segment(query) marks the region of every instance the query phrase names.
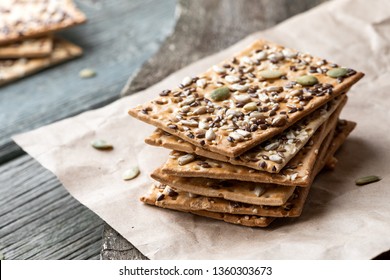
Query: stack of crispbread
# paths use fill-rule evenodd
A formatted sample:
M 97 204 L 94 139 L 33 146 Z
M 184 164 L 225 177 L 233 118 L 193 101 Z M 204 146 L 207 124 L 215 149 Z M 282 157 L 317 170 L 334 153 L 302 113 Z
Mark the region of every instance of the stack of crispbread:
M 336 162 L 334 154 L 355 126 L 354 122 L 339 119 L 339 115 L 347 100 L 346 93 L 350 87 L 363 77 L 362 73 L 329 62 L 323 59 L 269 42 L 259 40 L 235 56 L 211 67 L 208 71 L 195 77 L 185 77 L 177 88 L 162 91 L 158 98 L 130 110 L 129 115 L 157 127 L 154 133 L 145 140 L 147 144 L 173 149 L 165 163 L 150 175 L 155 181 L 147 194 L 140 199 L 145 203 L 247 226 L 266 227 L 277 217 L 299 217 L 315 176 L 325 166 L 333 168 Z
M 71 0 L 0 0 L 0 86 L 10 82 L 24 77 L 54 65 L 76 57 L 82 54 L 81 48 L 65 40 L 53 36 L 53 32 L 65 29 L 85 22 L 86 18 L 84 14 L 77 9 Z

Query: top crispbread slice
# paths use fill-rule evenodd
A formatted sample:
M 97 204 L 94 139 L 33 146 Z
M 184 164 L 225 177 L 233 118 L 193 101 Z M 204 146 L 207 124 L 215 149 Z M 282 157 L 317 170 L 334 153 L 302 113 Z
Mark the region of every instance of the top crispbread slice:
M 339 113 L 339 110 L 336 110 L 325 124 L 320 127 L 310 140 L 298 153 L 279 173 L 270 173 L 262 171 L 258 171 L 247 167 L 234 165 L 219 161 L 201 157 L 197 157 L 191 158 L 190 154 L 182 153 L 174 150 L 167 161 L 162 167 L 162 171 L 167 174 L 183 177 L 202 177 L 218 179 L 246 181 L 262 183 L 268 183 L 292 186 L 300 186 L 305 187 L 309 186 L 314 178 L 313 167 L 318 155 L 318 151 L 322 143 L 326 136 L 336 125 Z M 183 159 L 182 156 L 188 157 L 194 161 Z M 179 158 L 182 164 L 179 164 Z
M 79 47 L 67 41 L 62 39 L 56 38 L 54 41 L 54 47 L 52 52 L 49 57 L 35 58 L 26 58 L 16 59 L 0 60 L 0 86 L 34 73 L 49 67 L 74 58 L 80 56 L 82 53 L 82 49 Z
M 73 1 L 69 0 L 0 0 L 0 44 L 3 44 L 28 38 L 40 36 L 51 32 L 60 30 L 83 23 L 86 21 L 85 15 L 75 7 Z
M 235 157 L 280 133 L 299 120 L 309 114 L 346 90 L 363 77 L 363 73 L 357 72 L 351 69 L 339 68 L 334 64 L 322 59 L 274 44 L 262 40 L 258 40 L 233 58 L 224 61 L 194 78 L 185 77 L 178 88 L 161 92 L 160 97 L 129 110 L 130 115 L 179 137 L 188 142 L 209 151 L 230 157 Z M 198 128 L 206 130 L 212 129 L 206 137 L 201 134 L 197 136 Z M 335 76 L 335 72 L 344 77 L 332 78 L 328 75 Z M 302 86 L 311 82 L 312 86 Z M 309 73 L 310 77 L 301 77 Z M 327 70 L 333 70 L 329 75 Z
M 231 163 L 237 165 L 246 166 L 255 169 L 273 173 L 277 173 L 292 159 L 314 134 L 317 130 L 331 115 L 340 105 L 339 111 L 343 107 L 346 101 L 346 96 L 343 95 L 332 100 L 308 116 L 307 116 L 292 126 L 282 133 L 242 154 L 241 156 L 235 158 L 231 158 L 212 153 L 182 140 L 161 130 L 157 129 L 152 135 L 145 139 L 145 142 L 152 145 L 164 147 L 195 154 L 209 158 Z
M 31 39 L 27 39 L 23 41 L 18 42 L 7 45 L 0 46 L 0 59 L 30 58 L 41 57 L 49 56 L 52 51 L 53 47 L 53 39 L 50 35 L 45 37 L 35 38 Z

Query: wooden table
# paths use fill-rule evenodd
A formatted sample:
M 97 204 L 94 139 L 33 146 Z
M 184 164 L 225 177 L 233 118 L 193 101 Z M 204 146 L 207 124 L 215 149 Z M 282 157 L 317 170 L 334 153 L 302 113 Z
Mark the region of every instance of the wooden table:
M 88 15 L 89 23 L 61 33 L 62 36 L 83 47 L 85 55 L 81 58 L 45 71 L 0 89 L 0 258 L 17 259 L 146 259 L 141 253 L 93 213 L 70 196 L 55 177 L 22 151 L 10 140 L 11 135 L 28 130 L 95 108 L 103 106 L 120 97 L 120 93 L 127 95 L 148 87 L 174 71 L 200 58 L 227 47 L 250 33 L 270 27 L 287 18 L 304 11 L 326 0 L 185 0 L 135 0 L 78 0 L 78 6 Z M 94 68 L 98 74 L 94 79 L 83 80 L 78 77 L 78 72 L 85 67 Z M 158 52 L 147 60 L 158 48 Z

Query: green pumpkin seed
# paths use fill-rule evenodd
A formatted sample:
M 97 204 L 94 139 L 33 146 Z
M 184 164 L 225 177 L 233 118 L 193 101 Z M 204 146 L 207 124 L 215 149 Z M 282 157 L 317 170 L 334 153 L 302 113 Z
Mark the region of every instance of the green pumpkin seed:
M 91 142 L 92 147 L 96 148 L 94 149 L 103 150 L 109 150 L 113 149 L 113 145 L 111 144 L 110 144 L 104 140 L 100 139 L 97 139 Z
M 334 78 L 338 78 L 343 77 L 347 74 L 348 70 L 345 68 L 336 68 L 329 70 L 326 74 L 330 77 Z
M 122 179 L 126 181 L 129 180 L 136 178 L 140 173 L 140 171 L 138 167 L 139 166 L 134 166 L 124 172 L 122 175 Z
M 303 86 L 310 86 L 314 85 L 318 83 L 318 79 L 314 76 L 310 75 L 303 75 L 305 76 L 298 77 L 296 80 L 296 82 Z
M 212 100 L 217 101 L 222 101 L 230 97 L 230 91 L 228 87 L 220 87 L 222 88 L 218 88 L 213 91 L 210 96 Z
M 265 79 L 275 79 L 279 78 L 284 75 L 286 74 L 282 72 L 277 70 L 264 70 L 259 72 L 259 75 Z
M 368 176 L 362 177 L 356 180 L 355 183 L 356 185 L 360 186 L 376 182 L 381 180 L 383 178 L 373 175 Z

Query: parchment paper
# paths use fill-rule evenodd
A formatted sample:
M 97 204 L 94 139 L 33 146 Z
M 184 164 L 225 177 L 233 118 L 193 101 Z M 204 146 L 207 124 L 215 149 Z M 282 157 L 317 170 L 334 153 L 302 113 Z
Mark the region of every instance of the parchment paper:
M 78 116 L 13 137 L 18 144 L 45 167 L 53 172 L 73 196 L 96 213 L 147 256 L 152 259 L 369 259 L 390 248 L 390 187 L 390 138 L 389 134 L 390 112 L 390 0 L 367 1 L 363 0 L 338 0 L 320 6 L 308 12 L 290 19 L 269 30 L 251 35 L 232 47 L 197 62 L 173 74 L 151 88 L 120 100 L 101 109 L 84 113 Z M 151 180 L 148 173 L 164 162 L 168 154 L 167 150 L 146 145 L 143 140 L 154 128 L 126 115 L 128 109 L 157 95 L 161 90 L 175 86 L 187 75 L 195 75 L 251 43 L 256 38 L 263 38 L 320 56 L 366 73 L 366 77 L 351 90 L 349 101 L 341 116 L 356 121 L 358 126 L 337 156 L 339 160 L 335 171 L 320 175 L 315 182 L 301 217 L 297 219 L 277 222 L 268 229 L 253 229 L 144 205 L 139 202 L 139 197 L 148 190 Z M 113 143 L 115 147 L 111 152 L 95 151 L 89 144 L 94 138 L 102 138 Z M 362 187 L 354 186 L 355 178 L 371 174 L 383 176 L 383 181 Z M 121 177 L 123 171 L 134 164 L 138 164 L 142 173 L 136 180 L 124 182 Z

